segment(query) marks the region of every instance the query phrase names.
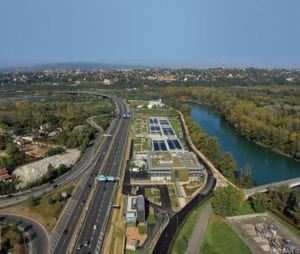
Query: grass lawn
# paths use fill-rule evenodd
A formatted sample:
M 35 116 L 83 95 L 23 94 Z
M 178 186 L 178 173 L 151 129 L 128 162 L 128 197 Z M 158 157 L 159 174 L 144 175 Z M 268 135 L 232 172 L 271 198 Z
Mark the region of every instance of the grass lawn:
M 138 250 L 134 251 L 130 250 L 125 250 L 125 254 L 148 254 L 148 252 L 146 251 Z
M 177 197 L 175 192 L 175 188 L 173 184 L 171 184 L 167 186 L 169 194 L 170 200 L 171 200 L 171 204 L 172 208 L 178 208 L 179 206 Z
M 157 204 L 161 205 L 161 200 L 160 193 L 159 189 L 155 188 L 145 188 L 145 198 L 146 198 L 151 202 L 153 202 Z
M 178 208 L 179 207 L 178 200 L 176 196 L 171 196 L 170 199 L 172 208 Z
M 141 144 L 142 142 L 141 138 L 136 138 L 135 140 L 134 138 L 134 143 L 137 144 Z
M 145 225 L 138 225 L 138 230 L 139 234 L 147 234 L 147 226 Z
M 212 215 L 209 221 L 208 227 L 204 236 L 204 239 L 201 246 L 200 254 L 242 254 L 240 253 L 247 254 L 251 254 L 250 250 L 243 242 L 225 222 L 223 218 L 215 215 Z
M 180 254 L 185 252 L 187 248 L 188 241 L 192 234 L 195 225 L 198 219 L 198 217 L 204 206 L 209 202 L 211 202 L 211 198 L 205 202 L 197 207 L 189 216 L 180 229 L 180 230 L 175 239 L 174 243 L 172 247 L 171 253 L 176 253 Z
M 251 202 L 245 201 L 243 201 L 240 212 L 238 215 L 241 215 L 254 214 L 255 212 L 252 207 L 250 203 Z
M 147 223 L 150 224 L 155 224 L 155 215 L 153 214 L 149 214 L 147 219 Z
M 181 126 L 179 120 L 177 119 L 169 119 L 169 121 L 177 136 L 178 137 L 180 137 L 181 130 Z
M 149 143 L 150 143 L 149 140 L 150 139 L 146 139 L 142 144 L 142 149 L 143 151 L 147 151 L 151 150 L 151 147 Z
M 199 188 L 203 183 L 198 181 L 196 182 L 191 182 L 187 184 L 185 184 L 183 185 L 185 192 L 187 196 L 191 196 L 194 192 L 198 190 Z
M 177 116 L 177 112 L 176 111 L 172 111 L 167 109 L 162 109 L 159 108 L 155 109 L 137 109 L 134 111 L 138 114 L 142 114 L 143 116 L 156 117 L 173 117 Z

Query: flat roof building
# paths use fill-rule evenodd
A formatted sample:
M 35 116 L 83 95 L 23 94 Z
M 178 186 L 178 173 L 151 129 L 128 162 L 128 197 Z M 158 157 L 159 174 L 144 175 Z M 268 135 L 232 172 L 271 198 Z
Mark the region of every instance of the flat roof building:
M 145 222 L 145 201 L 143 196 L 141 195 L 137 195 L 139 196 L 127 196 L 125 209 L 126 209 L 125 213 L 125 217 L 127 226 L 136 226 L 136 224 L 140 222 L 143 223 Z
M 151 180 L 155 180 L 184 181 L 200 181 L 203 177 L 204 166 L 198 162 L 197 158 L 193 152 L 183 151 L 179 152 L 149 152 L 147 161 L 148 163 L 148 172 Z

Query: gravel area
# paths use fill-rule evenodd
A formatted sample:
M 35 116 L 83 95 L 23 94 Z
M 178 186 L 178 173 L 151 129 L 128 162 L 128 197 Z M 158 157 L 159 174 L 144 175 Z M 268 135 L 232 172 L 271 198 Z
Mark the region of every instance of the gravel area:
M 15 169 L 13 173 L 16 177 L 18 177 L 21 182 L 18 186 L 19 187 L 23 187 L 27 185 L 29 183 L 33 182 L 43 176 L 47 171 L 48 165 L 51 164 L 56 169 L 59 165 L 64 164 L 68 166 L 74 165 L 76 161 L 80 154 L 80 151 L 76 149 L 70 149 L 65 152 L 54 156 L 48 157 L 38 161 L 21 166 Z

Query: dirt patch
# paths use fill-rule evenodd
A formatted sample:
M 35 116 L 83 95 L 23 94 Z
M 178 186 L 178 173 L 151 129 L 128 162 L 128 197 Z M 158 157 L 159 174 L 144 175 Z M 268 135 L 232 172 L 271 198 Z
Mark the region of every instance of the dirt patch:
M 127 227 L 126 230 L 126 237 L 133 240 L 138 240 L 139 242 L 139 244 L 137 245 L 141 246 L 143 245 L 147 238 L 147 235 L 143 234 L 139 234 L 138 229 L 138 227 Z
M 77 162 L 76 161 L 80 154 L 80 151 L 76 149 L 70 149 L 65 152 L 54 156 L 48 157 L 38 161 L 22 166 L 18 167 L 13 173 L 21 182 L 18 186 L 19 187 L 23 187 L 27 185 L 27 184 L 35 181 L 42 177 L 47 171 L 50 164 L 55 168 L 62 164 L 69 166 L 73 165 Z
M 122 247 L 123 244 L 120 238 L 115 238 L 114 245 L 113 253 L 116 254 L 117 254 L 121 253 L 123 248 Z
M 25 154 L 29 156 L 38 158 L 40 157 L 44 157 L 46 152 L 50 150 L 53 147 L 45 147 L 47 146 L 41 147 L 40 146 L 33 144 L 25 144 L 24 146 Z

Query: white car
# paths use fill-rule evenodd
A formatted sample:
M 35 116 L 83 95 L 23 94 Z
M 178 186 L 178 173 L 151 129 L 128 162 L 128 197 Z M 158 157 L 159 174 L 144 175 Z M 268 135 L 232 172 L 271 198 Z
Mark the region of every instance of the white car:
M 94 226 L 93 226 L 94 231 L 95 230 L 99 227 L 95 224 Z

